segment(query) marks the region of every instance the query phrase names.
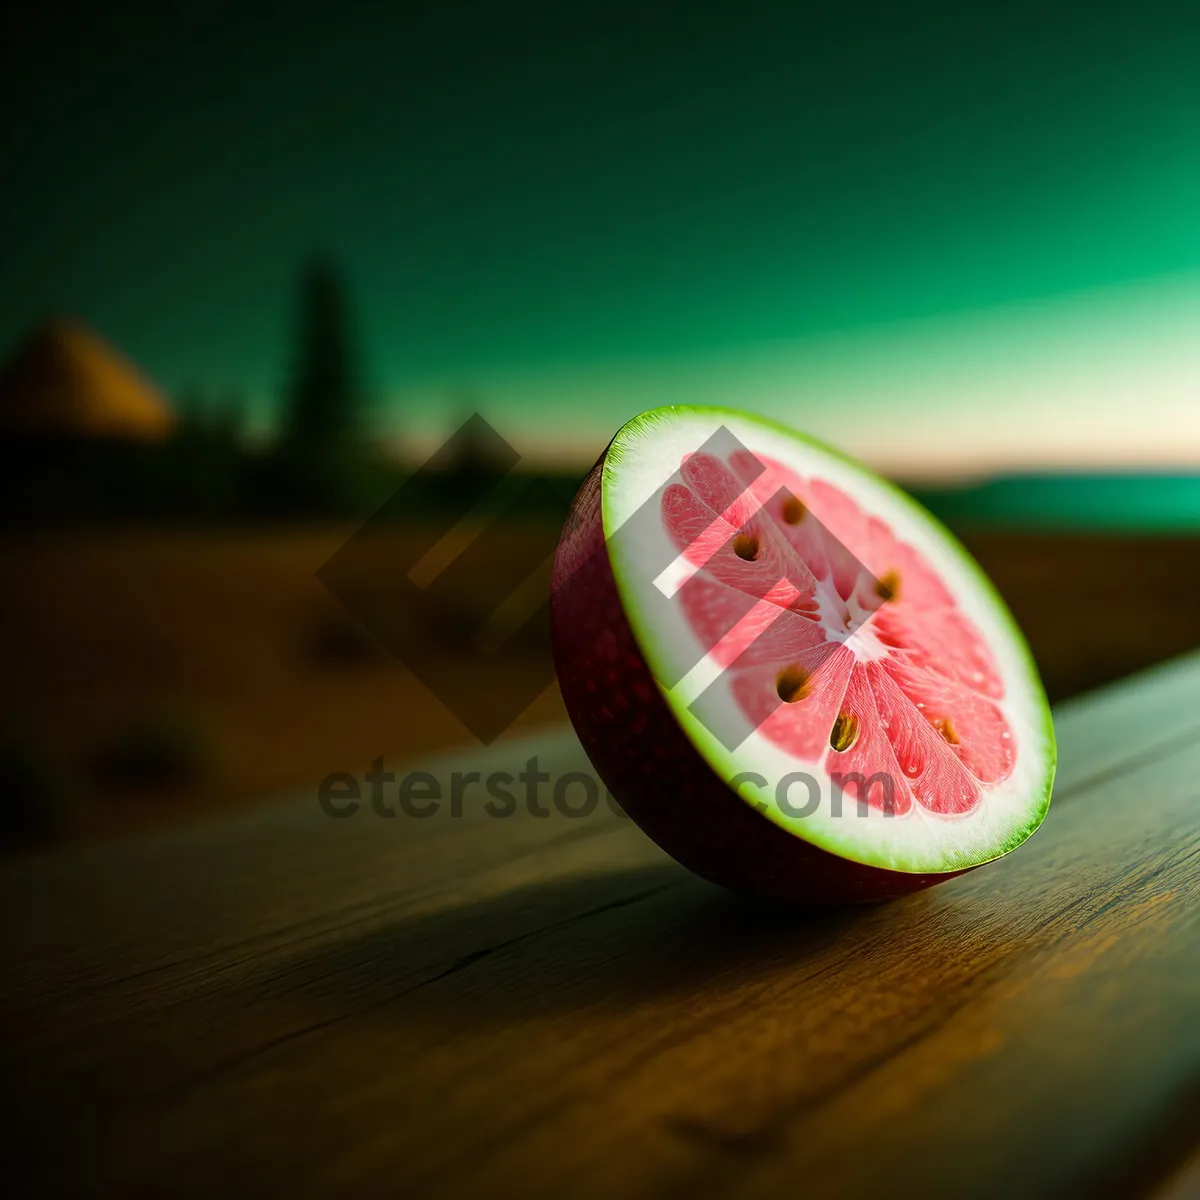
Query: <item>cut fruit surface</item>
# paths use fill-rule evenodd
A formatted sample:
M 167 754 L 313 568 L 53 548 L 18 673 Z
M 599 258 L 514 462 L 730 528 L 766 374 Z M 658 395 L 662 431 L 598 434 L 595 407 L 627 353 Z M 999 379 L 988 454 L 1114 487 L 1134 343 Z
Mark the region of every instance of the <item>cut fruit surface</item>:
M 552 619 L 560 686 L 582 741 L 613 793 L 664 848 L 716 881 L 764 894 L 813 898 L 811 881 L 829 871 L 845 899 L 890 894 L 980 865 L 1029 837 L 1046 812 L 1054 770 L 1054 740 L 1046 700 L 1023 640 L 993 588 L 957 541 L 916 503 L 857 463 L 779 425 L 724 410 L 673 408 L 646 413 L 621 429 L 580 492 L 556 559 Z M 837 883 L 839 862 L 851 882 Z

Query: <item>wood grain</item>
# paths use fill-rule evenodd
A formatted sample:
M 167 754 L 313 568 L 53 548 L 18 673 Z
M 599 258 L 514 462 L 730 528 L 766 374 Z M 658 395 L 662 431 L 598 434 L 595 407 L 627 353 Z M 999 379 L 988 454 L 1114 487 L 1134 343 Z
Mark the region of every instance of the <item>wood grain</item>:
M 1200 1118 L 1200 659 L 1195 655 L 1059 710 L 1060 782 L 1044 829 L 1011 857 L 930 892 L 887 905 L 807 917 L 747 907 L 688 875 L 603 804 L 591 817 L 487 817 L 469 793 L 460 816 L 327 818 L 312 796 L 218 822 L 28 860 L 4 868 L 0 1070 L 7 1160 L 33 1190 L 105 1193 L 344 1192 L 390 1195 L 752 1196 L 807 1195 L 1138 1195 L 1169 1184 L 1196 1151 Z M 557 733 L 431 764 L 448 789 L 451 771 L 519 769 L 533 753 L 551 777 L 586 767 L 570 734 Z

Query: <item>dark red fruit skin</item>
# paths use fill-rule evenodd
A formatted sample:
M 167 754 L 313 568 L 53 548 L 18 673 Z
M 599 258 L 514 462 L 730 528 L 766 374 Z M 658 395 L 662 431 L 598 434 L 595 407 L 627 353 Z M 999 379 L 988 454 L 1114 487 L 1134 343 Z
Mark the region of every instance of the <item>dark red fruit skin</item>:
M 873 867 L 843 859 L 783 830 L 742 800 L 705 762 L 671 714 L 638 647 L 620 601 L 603 532 L 601 512 L 602 457 L 579 489 L 561 536 L 552 574 L 551 636 L 559 684 L 571 720 L 591 763 L 622 808 L 658 846 L 699 876 L 735 892 L 773 902 L 812 907 L 876 901 L 923 889 L 963 873 L 913 874 Z M 846 819 L 857 819 L 848 807 Z

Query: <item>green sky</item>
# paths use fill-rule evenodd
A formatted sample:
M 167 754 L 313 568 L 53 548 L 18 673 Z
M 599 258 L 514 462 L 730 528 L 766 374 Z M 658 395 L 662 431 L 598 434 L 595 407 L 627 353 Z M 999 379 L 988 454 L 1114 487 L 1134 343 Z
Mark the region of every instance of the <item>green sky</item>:
M 784 349 L 845 344 L 849 359 L 876 351 L 858 335 L 961 315 L 1187 274 L 1200 266 L 1200 4 L 1146 2 L 1126 5 L 890 5 L 811 15 L 796 5 L 630 5 L 421 5 L 258 8 L 221 4 L 85 9 L 39 3 L 7 15 L 0 38 L 5 286 L 0 292 L 0 343 L 9 344 L 36 313 L 68 310 L 96 326 L 171 391 L 190 385 L 240 389 L 266 414 L 287 372 L 293 284 L 305 256 L 323 246 L 343 264 L 368 377 L 383 416 L 401 427 L 441 421 L 454 388 L 474 387 L 486 412 L 513 425 L 606 428 L 717 362 L 733 382 L 742 356 L 758 371 Z

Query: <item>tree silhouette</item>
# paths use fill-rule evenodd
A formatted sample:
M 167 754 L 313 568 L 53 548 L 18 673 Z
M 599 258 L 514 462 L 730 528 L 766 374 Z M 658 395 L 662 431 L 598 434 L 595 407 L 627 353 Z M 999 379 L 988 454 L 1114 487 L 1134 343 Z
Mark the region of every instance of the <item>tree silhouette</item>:
M 346 303 L 340 274 L 330 260 L 319 258 L 310 263 L 301 280 L 299 315 L 299 341 L 296 371 L 287 398 L 284 427 L 285 438 L 301 447 L 326 447 L 345 440 L 357 431 L 360 413 L 358 382 L 353 364 Z

